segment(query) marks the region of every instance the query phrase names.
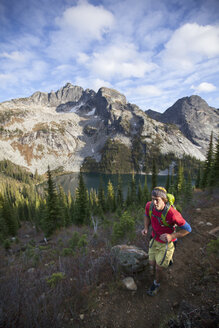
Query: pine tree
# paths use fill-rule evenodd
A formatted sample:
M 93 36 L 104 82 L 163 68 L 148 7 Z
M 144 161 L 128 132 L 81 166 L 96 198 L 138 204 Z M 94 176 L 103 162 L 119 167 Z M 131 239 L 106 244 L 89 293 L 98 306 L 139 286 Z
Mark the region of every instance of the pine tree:
M 216 148 L 214 156 L 213 163 L 211 170 L 210 179 L 210 186 L 214 187 L 215 186 L 219 186 L 219 136 L 218 138 Z
M 0 242 L 7 238 L 8 234 L 8 229 L 6 223 L 6 221 L 3 215 L 4 215 L 3 209 L 4 203 L 4 198 L 2 194 L 0 192 Z
M 143 205 L 144 205 L 150 200 L 150 196 L 147 182 L 147 175 L 145 175 L 145 180 L 143 190 Z
M 62 222 L 62 226 L 66 226 L 65 227 L 69 226 L 71 222 L 70 217 L 70 213 L 69 208 L 67 195 L 66 195 L 62 186 L 59 186 L 58 197 L 59 202 L 59 206 L 61 211 Z
M 132 177 L 130 191 L 130 200 L 131 204 L 135 204 L 136 202 L 136 185 L 135 176 L 133 172 Z
M 209 180 L 210 178 L 211 172 L 213 161 L 213 133 L 212 131 L 210 138 L 209 146 L 207 154 L 206 159 L 204 166 L 204 170 L 202 179 L 201 186 L 202 188 L 206 188 L 209 184 Z
M 103 181 L 101 176 L 100 181 L 100 182 L 98 190 L 98 205 L 101 212 L 102 210 L 103 214 L 106 210 L 106 205 L 105 194 L 103 186 Z
M 62 222 L 61 211 L 59 205 L 58 199 L 55 182 L 53 180 L 51 172 L 49 167 L 48 166 L 47 177 L 47 186 L 48 184 L 47 192 L 47 196 L 46 207 L 47 211 L 43 226 L 44 234 L 45 232 L 46 237 L 50 236 L 56 229 L 61 227 L 62 226 Z
M 108 181 L 107 190 L 107 199 L 106 204 L 107 210 L 109 210 L 111 212 L 115 211 L 115 195 L 113 186 L 110 180 Z
M 89 209 L 89 205 L 88 192 L 85 185 L 83 177 L 82 172 L 80 172 L 79 177 L 79 182 L 78 187 L 76 191 L 75 210 L 75 212 L 74 219 L 77 224 L 82 224 L 89 223 L 90 219 Z
M 119 174 L 118 180 L 117 191 L 116 204 L 118 208 L 122 208 L 123 206 L 124 198 L 123 200 L 122 184 L 121 177 Z
M 169 168 L 168 171 L 168 175 L 167 176 L 165 188 L 167 191 L 168 192 L 170 188 L 170 181 Z
M 172 170 L 170 180 L 170 185 L 168 191 L 169 193 L 174 194 L 176 193 L 175 187 L 174 176 L 175 172 L 174 174 L 174 168 L 172 168 Z
M 140 205 L 142 205 L 143 201 L 143 192 L 140 180 L 138 186 L 138 190 L 137 197 L 139 206 Z
M 184 169 L 182 165 L 182 163 L 180 160 L 178 163 L 178 170 L 176 182 L 176 191 L 178 198 L 180 197 L 183 192 L 184 187 L 185 183 L 184 178 Z
M 11 236 L 16 236 L 19 225 L 15 214 L 14 208 L 12 204 L 10 199 L 6 195 L 3 197 L 1 214 L 5 224 L 3 225 L 5 226 L 7 230 L 7 234 Z
M 92 187 L 90 190 L 89 197 L 89 203 L 91 215 L 100 216 L 102 216 L 102 210 L 100 211 L 98 204 L 98 196 L 96 190 L 95 191 Z
M 193 194 L 193 188 L 192 184 L 191 173 L 189 172 L 188 176 L 185 183 L 184 199 L 185 204 L 189 204 L 192 200 Z
M 198 172 L 197 175 L 195 183 L 195 187 L 198 188 L 202 187 L 201 186 L 201 165 L 199 164 Z
M 126 207 L 129 207 L 131 204 L 131 196 L 130 187 L 128 186 L 127 194 L 126 201 Z
M 151 190 L 153 190 L 157 185 L 157 168 L 156 163 L 154 158 L 153 157 L 152 172 L 152 183 Z

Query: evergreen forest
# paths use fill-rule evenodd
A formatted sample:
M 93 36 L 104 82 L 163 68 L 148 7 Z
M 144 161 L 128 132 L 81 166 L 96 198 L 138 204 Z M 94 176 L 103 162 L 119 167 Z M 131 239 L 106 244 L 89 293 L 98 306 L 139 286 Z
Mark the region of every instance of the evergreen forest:
M 150 191 L 148 187 L 146 175 L 144 185 L 136 185 L 135 175 L 133 174 L 126 198 L 124 200 L 120 177 L 116 189 L 109 180 L 106 188 L 101 179 L 98 190 L 91 189 L 89 193 L 84 181 L 82 171 L 78 177 L 78 187 L 74 196 L 70 192 L 66 194 L 61 186 L 57 186 L 54 181 L 54 174 L 49 167 L 46 176 L 40 176 L 36 171 L 34 175 L 7 160 L 0 161 L 0 176 L 1 180 L 0 191 L 0 241 L 5 244 L 5 247 L 10 247 L 11 237 L 16 238 L 17 231 L 23 222 L 31 222 L 37 231 L 43 231 L 46 238 L 50 236 L 56 231 L 74 224 L 79 226 L 84 225 L 93 226 L 98 223 L 99 225 L 106 224 L 110 213 L 114 214 L 115 222 L 107 222 L 114 227 L 117 235 L 116 229 L 119 229 L 120 219 L 126 215 L 128 219 L 130 212 L 134 217 L 139 216 L 132 212 L 144 210 L 145 203 L 150 200 Z M 183 159 L 178 161 L 175 171 L 173 169 L 171 174 L 167 176 L 165 188 L 169 193 L 174 194 L 176 207 L 181 211 L 185 204 L 191 202 L 193 189 L 192 180 L 192 172 L 190 172 Z M 196 178 L 195 187 L 204 189 L 209 188 L 218 187 L 219 183 L 219 141 L 213 146 L 213 135 L 212 133 L 205 163 L 200 163 L 197 171 Z M 157 185 L 157 172 L 156 161 L 152 159 L 152 188 Z M 44 189 L 35 187 L 46 180 L 46 186 Z

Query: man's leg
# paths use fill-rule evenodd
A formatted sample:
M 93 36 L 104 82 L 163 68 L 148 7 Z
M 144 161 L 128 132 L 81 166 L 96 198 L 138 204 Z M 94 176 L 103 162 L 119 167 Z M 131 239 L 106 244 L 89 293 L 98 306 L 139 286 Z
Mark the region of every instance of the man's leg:
M 150 274 L 154 276 L 155 272 L 156 262 L 155 260 L 149 260 L 149 262 Z
M 155 268 L 155 279 L 151 287 L 150 288 L 147 292 L 148 295 L 153 296 L 157 293 L 160 287 L 160 284 L 162 280 L 164 273 L 165 269 L 169 266 L 169 263 L 172 258 L 174 250 L 173 242 L 168 245 L 168 250 L 166 253 L 166 244 L 156 243 L 155 262 L 156 263 Z M 154 267 L 154 260 L 153 263 L 149 260 L 150 267 Z
M 164 271 L 165 269 L 162 267 L 156 264 L 155 279 L 156 283 L 159 284 L 161 283 L 163 279 Z

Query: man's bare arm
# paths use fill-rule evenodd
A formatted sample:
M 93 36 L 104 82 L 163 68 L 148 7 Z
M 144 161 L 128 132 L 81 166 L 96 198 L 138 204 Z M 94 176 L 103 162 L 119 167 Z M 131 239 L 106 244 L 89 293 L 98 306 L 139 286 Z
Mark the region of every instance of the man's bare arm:
M 151 223 L 151 222 L 150 218 L 146 215 L 145 214 L 144 223 L 144 229 L 142 231 L 142 235 L 147 235 L 149 227 L 149 226 Z

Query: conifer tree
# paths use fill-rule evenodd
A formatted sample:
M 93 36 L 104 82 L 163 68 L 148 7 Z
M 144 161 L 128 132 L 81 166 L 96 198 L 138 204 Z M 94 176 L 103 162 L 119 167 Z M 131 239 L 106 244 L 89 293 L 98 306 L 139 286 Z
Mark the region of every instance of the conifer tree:
M 169 168 L 168 169 L 168 175 L 167 176 L 165 188 L 167 191 L 168 193 L 170 186 L 170 181 Z
M 211 170 L 209 185 L 212 187 L 217 186 L 219 186 L 219 136 L 217 141 L 216 148 L 214 155 L 213 162 Z
M 138 192 L 137 197 L 139 206 L 140 205 L 142 205 L 143 201 L 143 192 L 142 187 L 140 182 L 139 180 L 138 188 Z
M 213 133 L 212 131 L 210 138 L 209 146 L 204 167 L 203 175 L 201 185 L 202 188 L 206 188 L 209 184 L 209 180 L 210 178 L 211 172 L 213 161 Z
M 195 187 L 198 188 L 202 187 L 201 186 L 201 165 L 199 164 L 198 172 L 197 175 L 195 183 Z
M 126 205 L 127 207 L 131 205 L 131 196 L 130 187 L 128 186 L 127 194 L 126 201 Z
M 106 204 L 107 210 L 109 210 L 111 212 L 115 211 L 115 195 L 113 186 L 110 180 L 108 181 L 107 190 L 107 199 Z
M 6 194 L 3 198 L 1 214 L 3 219 L 5 223 L 5 227 L 7 228 L 7 234 L 11 236 L 16 236 L 19 225 L 17 219 L 15 215 L 14 209 L 10 199 L 9 199 Z
M 176 182 L 176 191 L 178 198 L 182 195 L 184 187 L 184 169 L 182 165 L 182 163 L 179 159 L 178 166 L 178 170 Z
M 192 200 L 193 192 L 193 188 L 192 183 L 191 174 L 189 171 L 188 176 L 185 183 L 184 199 L 185 204 L 189 204 Z
M 130 200 L 131 204 L 135 204 L 136 202 L 136 185 L 135 176 L 133 172 L 132 177 L 130 191 Z
M 151 190 L 153 190 L 157 185 L 157 166 L 154 158 L 153 157 L 152 170 L 152 183 Z
M 119 174 L 118 180 L 117 191 L 116 204 L 118 208 L 122 208 L 123 206 L 124 198 L 123 200 L 122 184 L 121 177 Z
M 0 242 L 7 238 L 8 234 L 8 229 L 6 223 L 6 221 L 3 215 L 4 214 L 3 212 L 4 198 L 2 194 L 0 192 Z
M 174 174 L 174 168 L 172 168 L 172 170 L 170 180 L 170 185 L 168 191 L 169 193 L 174 194 L 176 193 L 175 189 L 174 176 L 175 172 Z
M 79 177 L 79 182 L 78 187 L 76 191 L 75 210 L 75 212 L 74 219 L 77 224 L 82 224 L 89 223 L 90 218 L 88 217 L 90 216 L 89 211 L 89 205 L 88 192 L 85 185 L 83 177 L 82 172 L 80 172 Z
M 95 215 L 100 216 L 102 215 L 102 210 L 100 211 L 98 204 L 98 196 L 96 190 L 95 191 L 92 187 L 90 190 L 89 197 L 89 203 L 91 215 Z
M 49 167 L 48 166 L 47 177 L 47 186 L 48 184 L 47 190 L 47 194 L 46 209 L 47 211 L 43 226 L 44 234 L 45 232 L 46 237 L 50 236 L 56 229 L 61 227 L 62 223 L 61 211 L 60 210 L 57 193 L 55 182 L 53 181 L 52 174 Z
M 62 222 L 62 226 L 66 226 L 65 227 L 69 226 L 71 222 L 70 218 L 70 214 L 69 210 L 68 201 L 67 195 L 66 195 L 62 186 L 59 186 L 59 190 L 58 195 L 59 204 L 61 212 Z
M 147 182 L 147 175 L 145 175 L 145 178 L 143 190 L 143 205 L 144 205 L 150 200 L 150 196 Z
M 98 205 L 101 212 L 102 210 L 103 214 L 106 210 L 106 205 L 105 194 L 103 186 L 103 181 L 101 176 L 100 181 L 100 182 L 98 190 Z
M 70 222 L 73 223 L 74 219 L 74 199 L 70 191 L 68 191 L 67 199 L 68 203 L 69 213 L 70 218 Z

